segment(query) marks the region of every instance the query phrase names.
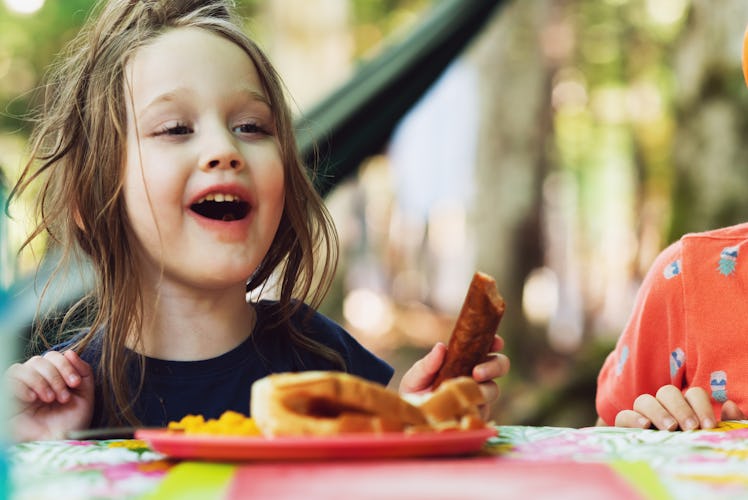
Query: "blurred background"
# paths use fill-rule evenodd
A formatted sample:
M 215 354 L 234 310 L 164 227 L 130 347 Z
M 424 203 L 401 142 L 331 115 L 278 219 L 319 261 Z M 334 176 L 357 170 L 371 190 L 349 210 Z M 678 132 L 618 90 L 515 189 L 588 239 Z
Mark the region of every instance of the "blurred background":
M 238 0 L 248 31 L 268 53 L 286 83 L 301 133 L 325 125 L 325 109 L 364 99 L 378 79 L 390 81 L 403 69 L 388 73 L 387 65 L 460 20 L 455 9 L 485 9 L 478 20 L 429 56 L 413 73 L 380 95 L 377 108 L 358 107 L 360 113 L 333 136 L 310 134 L 322 147 L 323 191 L 341 236 L 341 261 L 335 286 L 322 310 L 349 330 L 365 345 L 395 365 L 394 388 L 405 370 L 437 341 L 447 341 L 473 273 L 478 269 L 495 277 L 508 308 L 499 330 L 513 363 L 511 373 L 500 381 L 502 395 L 493 416 L 499 424 L 583 426 L 594 424 L 595 376 L 627 319 L 639 283 L 658 251 L 684 233 L 748 221 L 748 96 L 740 66 L 743 34 L 748 20 L 748 2 L 740 0 L 590 0 L 474 1 L 424 0 Z M 36 104 L 43 70 L 85 19 L 92 0 L 0 0 L 0 168 L 5 178 L 2 197 L 22 166 L 30 123 L 23 117 Z M 45 254 L 44 242 L 18 256 L 16 251 L 25 234 L 26 207 L 17 203 L 0 221 L 0 290 L 23 323 L 33 311 L 27 304 L 12 305 L 32 288 L 26 284 Z M 362 145 L 345 141 L 345 132 L 361 132 L 359 136 L 381 136 Z M 412 91 L 419 74 L 428 85 Z M 378 121 L 385 112 L 397 120 Z

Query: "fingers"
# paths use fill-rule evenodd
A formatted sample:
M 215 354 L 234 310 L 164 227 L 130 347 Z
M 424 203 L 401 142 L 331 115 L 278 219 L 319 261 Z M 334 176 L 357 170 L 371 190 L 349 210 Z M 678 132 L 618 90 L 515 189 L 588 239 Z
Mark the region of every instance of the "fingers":
M 723 405 L 721 411 L 721 420 L 725 421 L 728 420 L 745 420 L 746 416 L 733 400 L 727 400 Z
M 672 385 L 667 385 L 660 388 L 655 395 L 643 394 L 634 401 L 633 411 L 636 415 L 620 411 L 616 418 L 616 425 L 619 425 L 619 417 L 623 427 L 642 427 L 643 422 L 640 417 L 647 419 L 658 429 L 672 431 L 677 429 L 688 430 L 700 428 L 712 428 L 716 425 L 714 416 L 708 396 L 703 389 L 696 387 L 689 389 L 685 395 L 676 387 Z
M 484 398 L 485 405 L 489 406 L 493 403 L 498 400 L 500 394 L 500 390 L 498 386 L 495 382 L 491 381 L 479 384 L 479 387 Z
M 22 364 L 14 364 L 6 372 L 16 398 L 25 403 L 31 403 L 37 400 L 46 403 L 58 402 L 63 404 L 70 400 L 71 395 L 69 389 L 77 387 L 80 383 L 82 374 L 91 375 L 91 368 L 75 354 L 65 354 L 55 351 L 50 351 L 41 356 L 34 356 Z
M 502 337 L 495 335 L 492 350 L 486 361 L 475 366 L 472 373 L 474 379 L 479 382 L 483 382 L 506 375 L 509 371 L 510 367 L 510 361 L 508 357 L 500 352 L 504 346 L 504 342 Z
M 502 337 L 498 335 L 495 335 L 492 347 L 491 352 L 498 352 L 504 349 L 504 341 Z
M 51 351 L 42 356 L 35 356 L 25 363 L 32 372 L 24 371 L 28 376 L 26 380 L 30 381 L 29 387 L 34 391 L 39 399 L 46 403 L 50 403 L 56 400 L 62 403 L 68 402 L 70 395 L 65 377 L 70 376 L 70 372 L 72 368 L 61 353 L 55 351 Z
M 437 372 L 444 361 L 446 353 L 446 345 L 439 341 L 424 357 L 414 363 L 413 365 L 403 376 L 400 383 L 399 391 L 403 393 L 411 393 L 425 390 L 429 388 Z
M 76 352 L 72 350 L 68 350 L 63 353 L 64 357 L 68 360 L 77 373 L 70 374 L 67 379 L 71 387 L 76 387 L 80 380 L 81 377 L 85 378 L 91 376 L 93 372 L 89 364 L 82 360 Z
M 66 399 L 63 391 L 67 391 L 67 386 L 56 368 L 51 361 L 40 356 L 34 356 L 22 364 L 14 364 L 8 370 L 8 374 L 14 393 L 19 400 L 29 403 L 38 400 L 45 403 L 50 403 L 56 400 L 58 391 L 62 394 L 61 398 Z
M 403 393 L 408 393 L 422 391 L 428 389 L 445 359 L 447 346 L 439 341 L 426 356 L 416 362 L 406 373 L 401 380 L 399 390 Z M 489 402 L 498 398 L 498 386 L 492 380 L 507 374 L 510 368 L 510 362 L 507 356 L 498 352 L 504 348 L 504 340 L 496 334 L 492 346 L 492 352 L 486 361 L 475 366 L 472 373 L 474 379 L 481 384 L 486 383 L 484 395 Z
M 664 407 L 657 398 L 649 394 L 645 394 L 638 396 L 634 402 L 633 411 L 641 415 L 650 420 L 655 427 L 662 430 L 668 430 L 672 431 L 677 429 L 678 423 L 668 411 Z
M 480 383 L 479 388 L 483 396 L 484 403 L 478 406 L 478 409 L 482 419 L 487 421 L 490 417 L 491 407 L 498 399 L 500 394 L 500 390 L 497 384 L 492 379 L 491 381 Z
M 480 408 L 481 415 L 484 419 L 488 419 L 491 405 L 497 401 L 500 394 L 500 390 L 498 384 L 493 380 L 508 374 L 510 367 L 510 361 L 508 357 L 498 351 L 502 350 L 504 346 L 504 342 L 502 338 L 496 335 L 492 347 L 492 354 L 490 354 L 488 360 L 475 366 L 472 373 L 473 378 L 480 384 L 480 389 L 483 395 L 485 402 Z
M 634 410 L 624 410 L 619 412 L 616 416 L 614 425 L 618 427 L 637 428 L 645 429 L 651 427 L 651 420 Z M 600 425 L 601 420 L 597 423 Z
M 432 378 L 440 368 L 445 359 L 447 348 L 445 344 L 441 342 L 437 342 L 429 353 L 419 361 L 419 366 L 424 375 L 428 375 Z
M 710 400 L 709 396 L 703 388 L 699 387 L 692 387 L 685 392 L 684 396 L 693 411 L 698 422 L 698 424 L 695 428 L 710 429 L 715 427 L 717 422 Z
M 29 369 L 24 365 L 19 363 L 15 363 L 6 369 L 5 375 L 10 389 L 16 399 L 24 403 L 30 404 L 37 400 L 37 395 L 33 388 L 32 390 L 34 373 L 25 374 L 25 371 Z
M 501 353 L 494 353 L 490 355 L 488 360 L 480 364 L 476 365 L 473 369 L 472 375 L 475 380 L 479 382 L 485 382 L 505 375 L 509 372 L 510 366 L 510 361 L 508 357 Z

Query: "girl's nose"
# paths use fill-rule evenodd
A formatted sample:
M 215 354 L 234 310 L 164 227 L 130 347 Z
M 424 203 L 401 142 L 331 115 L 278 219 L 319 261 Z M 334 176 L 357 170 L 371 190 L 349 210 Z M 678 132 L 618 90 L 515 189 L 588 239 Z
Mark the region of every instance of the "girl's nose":
M 244 167 L 244 160 L 230 137 L 219 137 L 218 134 L 209 141 L 204 153 L 203 158 L 200 162 L 200 168 L 204 171 L 208 171 L 218 169 L 228 169 L 239 170 Z
M 215 159 L 209 160 L 205 166 L 205 169 L 209 170 L 211 169 L 222 168 L 237 169 L 243 164 L 239 158 L 216 157 Z

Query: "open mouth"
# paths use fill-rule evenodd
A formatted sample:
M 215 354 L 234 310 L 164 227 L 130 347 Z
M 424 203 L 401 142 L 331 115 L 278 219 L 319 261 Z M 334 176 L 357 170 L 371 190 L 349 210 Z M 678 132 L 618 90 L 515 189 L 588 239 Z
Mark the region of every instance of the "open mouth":
M 190 206 L 191 210 L 202 216 L 213 220 L 228 221 L 240 220 L 247 216 L 249 209 L 249 204 L 238 197 L 234 195 L 221 193 L 212 193 L 198 200 Z

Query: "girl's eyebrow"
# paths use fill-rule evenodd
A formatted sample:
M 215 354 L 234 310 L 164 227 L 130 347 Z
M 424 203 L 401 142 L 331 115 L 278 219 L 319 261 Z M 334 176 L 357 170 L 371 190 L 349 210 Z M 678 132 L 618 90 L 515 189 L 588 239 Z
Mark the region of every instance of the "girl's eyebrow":
M 265 94 L 254 89 L 243 89 L 238 92 L 244 95 L 251 101 L 258 101 L 267 106 L 271 107 L 270 101 Z
M 179 87 L 157 95 L 151 99 L 138 110 L 140 114 L 149 112 L 148 111 L 152 108 L 162 104 L 177 101 L 180 99 L 180 95 L 185 95 L 189 96 L 192 92 L 188 89 Z
M 179 87 L 160 94 L 149 100 L 140 110 L 141 114 L 146 112 L 150 109 L 163 103 L 170 103 L 190 96 L 194 92 L 188 88 Z M 242 88 L 237 90 L 236 95 L 245 98 L 251 102 L 259 102 L 270 108 L 272 107 L 269 100 L 264 93 L 260 92 L 253 88 Z

